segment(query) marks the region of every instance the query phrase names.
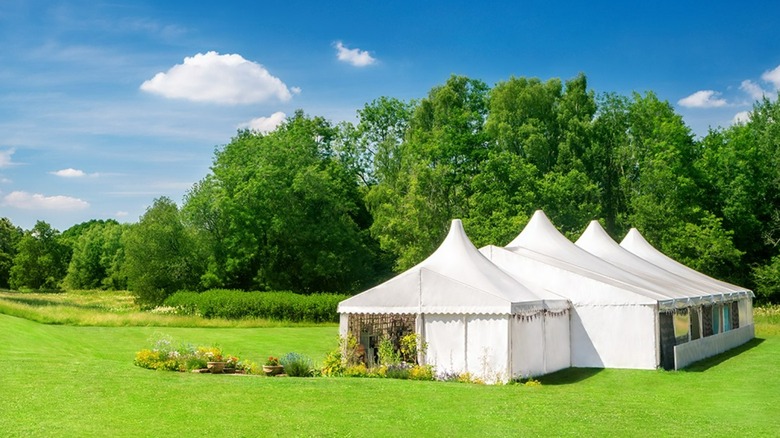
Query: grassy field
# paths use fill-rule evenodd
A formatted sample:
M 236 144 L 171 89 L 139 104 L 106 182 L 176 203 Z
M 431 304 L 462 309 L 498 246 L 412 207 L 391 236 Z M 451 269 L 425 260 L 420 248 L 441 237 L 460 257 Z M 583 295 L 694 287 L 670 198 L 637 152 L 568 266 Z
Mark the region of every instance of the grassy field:
M 655 371 L 571 369 L 542 378 L 542 386 L 486 386 L 456 383 L 347 378 L 273 378 L 233 375 L 205 375 L 144 370 L 132 364 L 134 352 L 149 345 L 149 339 L 162 334 L 197 344 L 218 344 L 227 352 L 260 362 L 264 357 L 294 351 L 306 354 L 319 361 L 335 344 L 336 326 L 244 328 L 120 327 L 48 325 L 0 313 L 0 351 L 4 352 L 0 377 L 0 436 L 373 436 L 586 436 L 777 436 L 780 377 L 776 371 L 780 354 L 780 331 L 776 315 L 757 319 L 758 338 L 737 350 L 697 364 L 687 370 L 675 372 Z

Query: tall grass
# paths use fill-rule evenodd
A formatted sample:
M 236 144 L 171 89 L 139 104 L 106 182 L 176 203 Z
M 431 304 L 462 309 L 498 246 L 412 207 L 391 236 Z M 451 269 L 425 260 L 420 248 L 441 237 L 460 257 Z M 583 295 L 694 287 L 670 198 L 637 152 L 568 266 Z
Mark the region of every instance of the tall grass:
M 109 327 L 140 326 L 175 327 L 264 327 L 307 326 L 318 325 L 311 322 L 292 322 L 276 321 L 263 318 L 248 318 L 237 320 L 222 318 L 206 318 L 196 315 L 183 315 L 159 313 L 143 310 L 135 303 L 132 295 L 125 291 L 74 291 L 65 293 L 34 293 L 0 292 L 0 313 L 27 319 L 41 323 L 80 326 L 104 326 Z

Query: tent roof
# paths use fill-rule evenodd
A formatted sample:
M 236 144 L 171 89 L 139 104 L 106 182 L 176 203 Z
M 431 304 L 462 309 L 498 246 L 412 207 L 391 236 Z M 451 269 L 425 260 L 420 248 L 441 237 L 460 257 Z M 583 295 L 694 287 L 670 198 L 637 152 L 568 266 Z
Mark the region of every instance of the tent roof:
M 686 266 L 667 256 L 658 250 L 645 240 L 638 230 L 632 228 L 623 239 L 620 246 L 630 252 L 662 268 L 679 276 L 695 281 L 706 284 L 711 287 L 714 293 L 721 293 L 725 299 L 732 296 L 747 295 L 753 296 L 752 291 L 743 287 L 735 285 L 715 279 Z
M 508 250 L 598 281 L 619 287 L 625 291 L 625 302 L 632 302 L 661 303 L 665 308 L 673 305 L 674 300 L 665 286 L 641 277 L 618 267 L 588 252 L 574 244 L 559 232 L 542 211 L 538 210 L 534 214 L 528 224 L 516 238 L 505 247 Z M 565 295 L 564 291 L 555 291 Z
M 610 237 L 598 222 L 593 220 L 575 244 L 596 256 L 626 271 L 663 286 L 669 297 L 675 300 L 676 304 L 683 306 L 690 304 L 694 304 L 703 300 L 718 300 L 722 299 L 722 294 L 714 290 L 712 286 L 694 279 L 682 277 L 664 269 L 624 249 Z
M 452 313 L 507 314 L 541 310 L 546 307 L 543 298 L 486 259 L 474 246 L 466 235 L 460 220 L 456 219 L 452 223 L 449 233 L 438 249 L 425 260 L 401 274 L 375 287 L 341 302 L 339 306 L 339 313 Z

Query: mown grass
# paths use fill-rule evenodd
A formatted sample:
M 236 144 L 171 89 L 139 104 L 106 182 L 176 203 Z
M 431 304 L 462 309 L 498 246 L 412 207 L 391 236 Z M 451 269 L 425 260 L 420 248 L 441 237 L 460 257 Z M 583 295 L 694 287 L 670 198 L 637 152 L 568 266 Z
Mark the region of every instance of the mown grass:
M 72 291 L 60 293 L 37 293 L 0 291 L 0 313 L 46 324 L 55 324 L 79 326 L 102 326 L 111 327 L 134 326 L 179 327 L 243 327 L 247 328 L 268 327 L 313 326 L 319 325 L 334 326 L 334 323 L 315 323 L 307 322 L 295 323 L 257 318 L 238 319 L 208 318 L 192 315 L 182 315 L 159 313 L 143 310 L 135 303 L 132 295 L 125 291 Z
M 159 333 L 197 344 L 217 344 L 239 357 L 260 361 L 267 356 L 296 351 L 319 360 L 335 345 L 336 327 L 238 328 L 80 327 L 41 324 L 0 314 L 0 338 L 4 359 L 0 382 L 0 436 L 262 436 L 580 436 L 776 436 L 780 386 L 776 369 L 780 351 L 780 337 L 772 315 L 756 315 L 758 338 L 736 350 L 696 364 L 684 371 L 670 372 L 661 371 L 570 369 L 541 378 L 542 386 L 485 386 L 468 384 L 349 378 L 270 378 L 246 376 L 217 376 L 151 371 L 132 366 L 133 355 Z

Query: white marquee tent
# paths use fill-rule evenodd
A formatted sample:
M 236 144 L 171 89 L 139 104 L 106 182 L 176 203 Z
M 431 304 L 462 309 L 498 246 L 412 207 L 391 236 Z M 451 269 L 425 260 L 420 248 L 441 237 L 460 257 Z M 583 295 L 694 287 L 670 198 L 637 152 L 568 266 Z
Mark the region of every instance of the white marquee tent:
M 699 301 L 693 301 L 685 313 L 676 315 L 674 326 L 675 331 L 688 322 L 690 329 L 687 333 L 675 333 L 675 345 L 667 348 L 673 349 L 673 360 L 674 368 L 682 368 L 695 361 L 721 353 L 744 343 L 755 337 L 752 317 L 752 304 L 753 292 L 745 288 L 718 280 L 690 268 L 668 257 L 649 244 L 637 230 L 632 228 L 618 247 L 624 250 L 623 259 L 642 260 L 651 266 L 658 266 L 662 271 L 696 285 L 703 292 Z M 627 254 L 636 255 L 631 259 Z
M 545 374 L 570 366 L 569 325 L 569 303 L 564 299 L 542 289 L 530 289 L 486 259 L 473 245 L 465 234 L 460 220 L 454 220 L 448 235 L 439 248 L 426 260 L 382 284 L 341 302 L 339 306 L 341 335 L 352 333 L 366 348 L 370 359 L 379 336 L 398 337 L 415 331 L 427 345 L 427 351 L 421 362 L 435 366 L 438 374 L 467 372 L 488 381 L 504 381 L 510 378 Z
M 695 360 L 723 351 L 724 345 L 732 345 L 735 340 L 709 348 L 697 348 L 695 352 L 685 353 L 677 345 L 701 337 L 702 326 L 698 319 L 690 317 L 704 305 L 724 300 L 723 295 L 692 276 L 676 275 L 622 250 L 595 222 L 578 242 L 580 246 L 574 245 L 560 233 L 541 211 L 537 211 L 522 232 L 505 249 L 489 246 L 481 250 L 501 268 L 520 277 L 533 279 L 555 293 L 572 301 L 571 330 L 572 365 L 578 367 L 653 368 L 680 368 Z M 741 340 L 753 333 L 751 328 L 745 330 L 742 336 L 728 335 Z M 693 333 L 693 322 L 697 323 L 698 331 Z
M 531 278 L 551 291 L 570 300 L 572 304 L 570 326 L 572 367 L 598 367 L 654 369 L 659 365 L 656 318 L 659 302 L 672 309 L 675 301 L 663 292 L 662 287 L 618 268 L 576 246 L 558 231 L 542 211 L 537 211 L 519 235 L 504 248 L 490 246 L 480 249 L 485 255 L 501 268 L 521 278 Z
M 652 369 L 660 367 L 675 369 L 734 347 L 754 337 L 752 321 L 752 291 L 708 277 L 673 260 L 652 247 L 634 228 L 618 246 L 594 220 L 575 244 L 562 235 L 541 211 L 537 211 L 519 235 L 505 247 L 487 246 L 477 251 L 466 235 L 459 220 L 454 220 L 448 236 L 437 250 L 423 262 L 388 281 L 339 303 L 341 335 L 352 334 L 366 347 L 369 363 L 380 337 L 397 340 L 405 334 L 416 333 L 428 347 L 420 362 L 435 366 L 438 375 L 468 373 L 488 381 L 503 381 L 515 377 L 537 376 L 571 366 Z

